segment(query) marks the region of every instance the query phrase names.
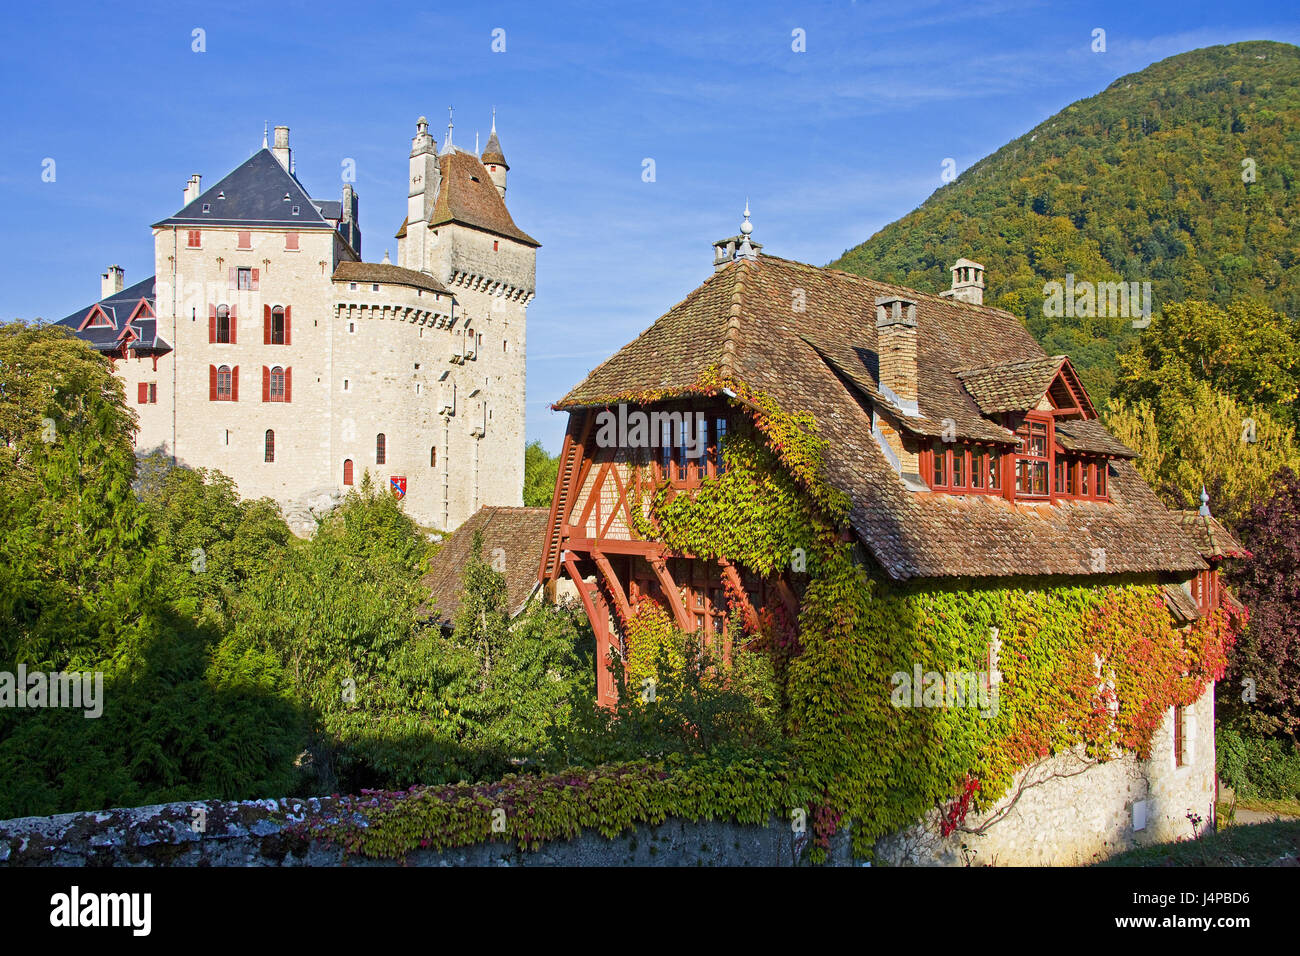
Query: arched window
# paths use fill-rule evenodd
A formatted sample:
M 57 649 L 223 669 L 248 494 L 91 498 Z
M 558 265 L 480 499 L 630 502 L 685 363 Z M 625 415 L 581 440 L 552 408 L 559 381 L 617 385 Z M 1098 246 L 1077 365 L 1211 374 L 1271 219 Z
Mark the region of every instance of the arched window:
M 231 324 L 229 306 L 222 305 L 217 307 L 216 314 L 216 341 L 219 343 L 231 343 Z
M 275 366 L 270 370 L 269 393 L 269 399 L 273 402 L 282 402 L 286 400 L 285 377 L 285 370 L 279 366 Z
M 285 344 L 285 311 L 283 307 L 275 306 L 271 311 L 270 338 L 270 344 L 280 345 Z
M 437 467 L 437 451 L 436 446 L 431 446 L 430 451 L 430 467 Z
M 384 433 L 379 433 L 376 437 L 376 452 L 375 450 L 376 464 L 386 464 L 386 439 Z
M 273 430 L 269 429 L 265 431 L 264 456 L 264 462 L 275 462 L 275 435 Z
M 232 391 L 232 375 L 231 366 L 223 365 L 217 369 L 217 400 L 232 400 L 233 396 Z
M 351 459 L 345 459 L 343 466 L 343 481 L 344 485 L 353 485 L 353 463 Z

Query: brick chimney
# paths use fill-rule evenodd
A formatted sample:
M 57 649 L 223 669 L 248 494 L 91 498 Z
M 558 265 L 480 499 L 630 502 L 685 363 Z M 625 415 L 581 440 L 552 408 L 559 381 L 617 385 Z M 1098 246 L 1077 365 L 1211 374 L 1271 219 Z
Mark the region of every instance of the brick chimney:
M 886 399 L 906 416 L 919 416 L 917 374 L 917 335 L 916 302 L 896 296 L 882 296 L 875 299 L 877 314 L 878 387 Z M 906 448 L 901 434 L 890 416 L 873 412 L 873 431 L 909 487 L 923 487 L 918 475 L 919 459 L 916 451 Z
M 982 305 L 985 285 L 984 278 L 984 266 L 965 258 L 959 258 L 951 268 L 952 276 L 951 288 L 939 294 L 944 297 L 949 297 L 975 305 Z
M 123 290 L 124 286 L 124 269 L 118 265 L 110 265 L 105 273 L 101 274 L 101 301 Z
M 291 171 L 291 152 L 289 144 L 289 126 L 276 126 L 274 130 L 274 145 L 272 150 L 273 154 L 286 171 Z
M 187 205 L 197 199 L 201 193 L 201 178 L 199 174 L 193 174 L 189 179 L 184 189 L 184 204 Z

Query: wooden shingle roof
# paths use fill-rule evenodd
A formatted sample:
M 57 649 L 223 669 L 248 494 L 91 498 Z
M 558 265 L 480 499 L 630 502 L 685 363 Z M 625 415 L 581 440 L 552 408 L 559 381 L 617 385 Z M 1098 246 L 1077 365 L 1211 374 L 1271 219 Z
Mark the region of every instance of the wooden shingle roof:
M 521 611 L 538 585 L 537 567 L 547 531 L 548 508 L 485 506 L 469 518 L 443 542 L 421 583 L 429 590 L 430 599 L 426 604 L 432 612 L 432 619 L 441 626 L 451 626 L 460 603 L 463 586 L 462 572 L 471 555 L 474 532 L 482 532 L 483 558 L 491 565 L 495 548 L 503 551 L 508 609 L 512 617 Z
M 900 296 L 917 302 L 918 416 L 899 424 L 922 431 L 949 418 L 959 437 L 1015 442 L 1013 434 L 988 419 L 955 371 L 1031 362 L 1053 364 L 1018 318 L 1005 311 L 944 298 L 834 270 L 760 254 L 755 260 L 739 259 L 718 270 L 642 334 L 593 371 L 554 406 L 558 409 L 602 406 L 640 394 L 686 392 L 712 369 L 774 398 L 787 413 L 811 412 L 828 444 L 824 464 L 825 478 L 851 498 L 850 524 L 871 555 L 895 579 L 942 576 L 1083 575 L 1202 570 L 1206 567 L 1194 542 L 1124 457 L 1109 462 L 1109 502 L 1070 501 L 1036 505 L 985 495 L 957 495 L 909 491 L 872 435 L 871 403 L 879 398 L 875 298 Z M 1065 440 L 1111 454 L 1133 454 L 1091 420 L 1083 429 L 1070 422 Z

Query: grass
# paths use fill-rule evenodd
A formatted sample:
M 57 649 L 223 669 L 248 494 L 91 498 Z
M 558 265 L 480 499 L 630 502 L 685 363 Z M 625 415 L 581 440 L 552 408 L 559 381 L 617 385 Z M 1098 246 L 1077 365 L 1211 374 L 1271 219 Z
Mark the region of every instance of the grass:
M 1221 867 L 1266 866 L 1287 858 L 1300 862 L 1300 821 L 1280 821 L 1267 823 L 1235 825 L 1216 832 L 1209 832 L 1201 838 L 1138 848 L 1121 853 L 1096 865 L 1103 866 L 1144 866 Z
M 1278 799 L 1246 798 L 1238 797 L 1236 801 L 1236 809 L 1247 809 L 1261 812 L 1278 814 L 1282 816 L 1300 817 L 1300 799 Z

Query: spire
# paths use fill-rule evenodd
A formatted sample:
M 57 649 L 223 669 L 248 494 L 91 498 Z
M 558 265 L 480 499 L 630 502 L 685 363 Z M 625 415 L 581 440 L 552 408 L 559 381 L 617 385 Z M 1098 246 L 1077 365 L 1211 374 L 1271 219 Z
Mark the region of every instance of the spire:
M 1209 496 L 1203 484 L 1201 495 L 1201 504 L 1198 513 L 1200 517 L 1210 518 L 1211 514 L 1208 504 Z
M 391 264 L 388 251 L 386 248 L 383 260 L 382 259 L 382 264 Z
M 264 130 L 262 146 L 263 150 L 268 148 L 269 122 L 264 121 Z
M 495 106 L 492 111 L 492 125 L 489 139 L 480 158 L 485 165 L 499 165 L 508 170 L 509 167 L 505 159 L 497 133 L 495 122 Z
M 449 105 L 448 110 L 449 118 L 447 139 L 442 153 L 447 154 L 451 152 L 453 148 L 453 130 L 454 126 L 453 119 L 453 107 Z
M 743 215 L 744 219 L 740 228 L 742 238 L 736 254 L 741 258 L 752 260 L 757 259 L 757 253 L 750 241 L 750 236 L 753 231 L 753 226 L 750 220 L 751 213 L 749 207 L 747 198 Z

